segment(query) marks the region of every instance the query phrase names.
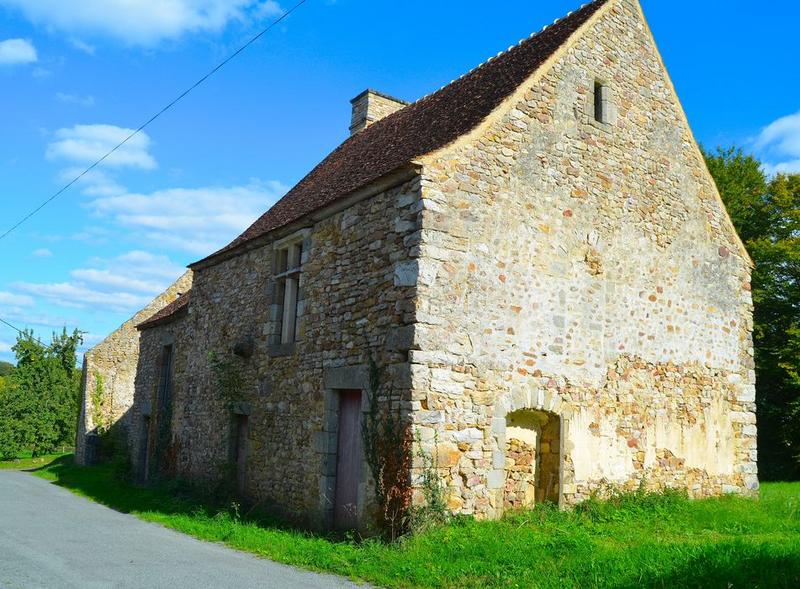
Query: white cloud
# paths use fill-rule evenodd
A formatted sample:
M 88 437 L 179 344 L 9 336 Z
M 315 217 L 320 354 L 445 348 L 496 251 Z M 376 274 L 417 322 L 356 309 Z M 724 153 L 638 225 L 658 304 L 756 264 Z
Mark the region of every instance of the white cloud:
M 90 95 L 83 96 L 58 92 L 55 97 L 61 102 L 69 104 L 74 104 L 87 107 L 90 107 L 94 105 L 95 101 L 94 97 Z
M 60 307 L 101 309 L 122 312 L 132 312 L 146 305 L 156 295 L 165 289 L 184 272 L 184 268 L 174 263 L 167 256 L 151 254 L 143 251 L 135 250 L 111 259 L 95 258 L 89 261 L 88 267 L 76 269 L 70 272 L 71 280 L 53 283 L 16 282 L 12 285 L 15 290 L 44 299 Z
M 78 38 L 73 37 L 68 40 L 69 44 L 78 50 L 89 55 L 94 55 L 97 49 L 92 45 Z
M 12 350 L 12 344 L 7 342 L 1 341 L 0 342 L 0 353 L 10 353 Z
M 149 243 L 157 242 L 162 247 L 176 248 L 197 255 L 208 255 L 235 237 L 270 207 L 287 190 L 286 186 L 276 181 L 267 182 L 253 181 L 249 185 L 229 187 L 180 188 L 166 189 L 147 194 L 130 193 L 96 199 L 89 206 L 99 215 L 112 218 L 116 222 L 128 228 L 138 236 Z
M 157 294 L 161 292 L 163 284 L 161 282 L 144 280 L 116 274 L 111 270 L 87 269 L 77 269 L 70 272 L 71 276 L 82 283 L 91 283 L 101 288 L 109 289 L 126 289 L 138 292 Z
M 174 0 L 82 0 L 78 2 L 66 2 L 62 0 L 0 0 L 0 5 L 17 9 L 31 21 L 54 30 L 80 35 L 99 35 L 115 38 L 127 44 L 151 46 L 165 39 L 175 39 L 187 33 L 219 32 L 233 21 L 245 22 L 275 14 L 281 8 L 272 0 Z
M 32 252 L 33 257 L 48 258 L 53 256 L 52 252 L 49 248 L 38 248 Z
M 9 65 L 26 64 L 36 62 L 38 58 L 36 50 L 30 41 L 23 39 L 7 39 L 0 42 L 0 66 L 5 65 Z
M 782 117 L 773 122 L 763 129 L 756 140 L 754 146 L 764 161 L 765 171 L 770 174 L 777 173 L 800 173 L 800 112 Z
M 56 316 L 43 313 L 35 313 L 28 309 L 16 308 L 4 313 L 6 314 L 5 318 L 21 327 L 27 328 L 32 327 L 60 329 L 66 326 L 79 324 L 76 318 L 66 318 L 63 316 Z
M 84 174 L 79 181 L 84 194 L 97 197 L 124 194 L 127 190 L 107 173 L 100 169 L 96 168 Z M 72 180 L 84 171 L 84 168 L 71 167 L 61 171 L 59 176 L 62 182 L 66 183 Z
M 159 294 L 172 282 L 186 270 L 174 263 L 166 255 L 158 255 L 139 250 L 134 250 L 109 260 L 98 258 L 90 260 L 90 268 L 84 268 L 73 270 L 71 276 L 82 283 L 91 285 L 96 288 L 109 289 L 126 288 L 133 291 L 149 293 L 153 295 Z
M 16 306 L 31 306 L 35 303 L 32 298 L 26 295 L 20 295 L 5 291 L 0 291 L 0 305 L 7 306 L 5 305 Z
M 257 6 L 254 13 L 257 18 L 273 18 L 282 14 L 284 10 L 279 3 L 273 0 L 266 0 L 266 1 Z
M 46 154 L 49 159 L 65 159 L 70 161 L 89 164 L 99 159 L 131 134 L 134 130 L 112 125 L 94 124 L 90 125 L 77 125 L 71 128 L 62 128 L 55 132 L 55 140 L 48 145 Z M 103 161 L 104 165 L 118 167 L 131 167 L 143 169 L 153 169 L 157 167 L 156 161 L 149 152 L 151 140 L 147 133 L 141 132 Z
M 60 306 L 71 308 L 99 308 L 122 312 L 136 309 L 147 304 L 152 297 L 145 295 L 139 295 L 123 291 L 113 292 L 106 292 L 93 289 L 81 284 L 68 282 L 39 284 L 35 283 L 20 282 L 12 285 L 17 289 L 24 291 Z

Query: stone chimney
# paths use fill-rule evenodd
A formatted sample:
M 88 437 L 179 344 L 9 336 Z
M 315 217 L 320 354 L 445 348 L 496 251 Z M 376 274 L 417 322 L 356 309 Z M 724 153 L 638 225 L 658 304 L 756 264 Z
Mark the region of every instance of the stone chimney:
M 352 108 L 352 116 L 350 128 L 351 136 L 361 131 L 373 123 L 393 113 L 407 105 L 408 103 L 385 94 L 369 89 L 367 89 L 351 100 Z

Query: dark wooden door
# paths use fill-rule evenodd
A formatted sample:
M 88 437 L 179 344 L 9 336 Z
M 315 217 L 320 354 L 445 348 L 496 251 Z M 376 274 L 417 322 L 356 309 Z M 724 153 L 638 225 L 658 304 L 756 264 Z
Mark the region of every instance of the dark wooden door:
M 355 390 L 349 390 L 340 392 L 336 485 L 334 514 L 335 526 L 339 529 L 353 529 L 357 527 L 358 521 L 358 515 L 357 511 L 359 483 L 361 476 L 362 448 L 361 433 L 361 391 Z

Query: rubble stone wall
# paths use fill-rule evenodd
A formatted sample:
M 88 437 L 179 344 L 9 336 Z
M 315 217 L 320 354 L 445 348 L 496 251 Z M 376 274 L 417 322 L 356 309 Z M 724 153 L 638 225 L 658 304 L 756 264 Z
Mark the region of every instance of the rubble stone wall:
M 302 270 L 299 281 L 298 338 L 294 344 L 276 343 L 280 300 L 273 275 L 273 244 L 261 247 L 196 271 L 187 317 L 143 332 L 136 405 L 152 404 L 157 386 L 159 358 L 164 341 L 175 341 L 171 457 L 175 475 L 198 481 L 218 481 L 235 476 L 231 469 L 233 416 L 238 413 L 248 414 L 248 455 L 245 491 L 249 499 L 280 507 L 317 525 L 330 516 L 335 470 L 337 407 L 336 389 L 368 389 L 370 359 L 385 376 L 377 402 L 391 395 L 397 399 L 410 398 L 407 355 L 413 335 L 408 324 L 413 320 L 416 262 L 409 254 L 416 246 L 414 235 L 419 204 L 419 180 L 414 179 L 357 203 L 296 234 L 303 241 Z M 370 519 L 372 492 L 366 463 L 363 467 L 359 510 L 364 522 Z M 221 387 L 210 354 L 229 366 L 238 384 L 234 391 Z M 231 353 L 234 347 L 245 351 L 242 356 Z
M 453 511 L 493 518 L 502 514 L 505 480 L 506 414 L 525 408 L 554 412 L 562 421 L 560 504 L 572 504 L 611 486 L 633 489 L 645 481 L 651 488 L 680 487 L 699 497 L 727 492 L 753 494 L 757 489 L 750 263 L 724 211 L 635 0 L 616 0 L 600 11 L 585 33 L 495 116 L 471 135 L 424 159 L 415 349 L 411 352 L 415 427 L 424 447 L 451 457 L 442 472 Z M 593 96 L 597 81 L 610 88 L 612 111 L 608 124 L 595 121 Z
M 86 435 L 114 430 L 114 435 L 120 436 L 119 441 L 124 445 L 130 423 L 128 414 L 133 402 L 139 350 L 139 332 L 135 326 L 146 320 L 191 288 L 193 272 L 187 271 L 165 291 L 97 345 L 85 353 L 83 364 L 83 382 L 76 442 L 76 461 L 80 464 L 85 464 L 87 459 Z

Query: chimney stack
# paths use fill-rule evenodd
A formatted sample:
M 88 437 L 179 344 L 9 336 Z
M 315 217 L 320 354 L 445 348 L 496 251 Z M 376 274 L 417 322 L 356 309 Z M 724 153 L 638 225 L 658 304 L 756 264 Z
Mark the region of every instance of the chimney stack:
M 367 89 L 351 100 L 352 108 L 352 116 L 350 128 L 351 136 L 361 131 L 373 123 L 405 107 L 409 103 L 371 89 Z

